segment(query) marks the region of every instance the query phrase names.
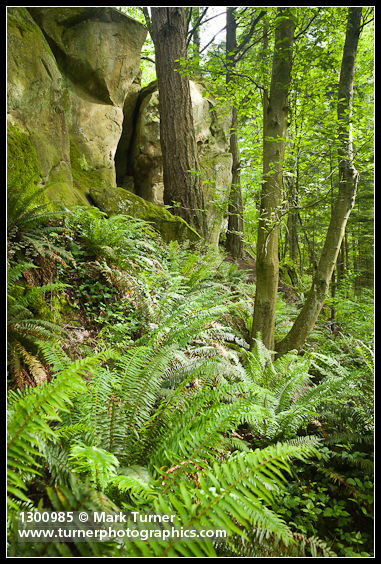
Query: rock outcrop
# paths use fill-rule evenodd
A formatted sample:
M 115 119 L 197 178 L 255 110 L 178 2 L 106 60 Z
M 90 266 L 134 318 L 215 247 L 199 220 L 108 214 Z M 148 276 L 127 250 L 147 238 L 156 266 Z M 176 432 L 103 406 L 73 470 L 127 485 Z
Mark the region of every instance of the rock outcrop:
M 136 91 L 134 84 L 139 73 L 141 48 L 146 36 L 146 30 L 140 23 L 124 15 L 114 8 L 61 7 L 8 8 L 8 118 L 11 125 L 28 134 L 37 154 L 43 183 L 54 183 L 54 195 L 70 202 L 84 203 L 90 187 L 94 184 L 104 186 L 116 186 L 115 162 L 114 158 L 126 116 L 123 111 L 130 93 Z
M 12 137 L 8 136 L 8 157 L 17 154 L 17 144 L 19 139 L 27 137 L 36 153 L 43 183 L 55 182 L 69 193 L 72 187 L 72 176 L 70 160 L 70 147 L 66 113 L 69 109 L 68 98 L 61 73 L 58 68 L 55 58 L 42 32 L 26 9 L 15 7 L 8 10 L 8 43 L 7 47 L 8 63 L 7 67 L 8 83 L 8 122 L 12 131 Z M 18 168 L 18 163 L 12 160 L 8 162 L 9 168 L 14 171 Z M 70 194 L 72 201 L 81 200 L 80 194 L 74 192 Z M 25 172 L 29 168 L 25 162 Z
M 65 201 L 65 205 L 97 203 L 95 196 L 103 190 L 109 202 L 113 192 L 117 202 L 120 198 L 119 186 L 152 204 L 158 225 L 157 206 L 163 206 L 163 178 L 157 86 L 152 84 L 141 90 L 140 81 L 140 55 L 147 31 L 141 24 L 111 7 L 8 7 L 8 168 L 10 181 L 18 183 L 18 175 L 22 182 L 37 174 L 46 186 L 49 198 Z M 206 201 L 210 243 L 217 244 L 226 211 L 231 179 L 232 158 L 229 149 L 230 114 L 223 112 L 202 85 L 191 81 L 191 93 L 196 137 Z M 162 208 L 168 222 L 171 214 Z

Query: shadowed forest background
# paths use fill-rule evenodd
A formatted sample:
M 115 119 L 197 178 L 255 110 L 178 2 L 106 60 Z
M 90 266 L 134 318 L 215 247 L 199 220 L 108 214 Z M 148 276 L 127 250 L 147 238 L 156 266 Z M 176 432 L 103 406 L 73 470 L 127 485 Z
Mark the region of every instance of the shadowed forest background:
M 7 238 L 8 556 L 39 557 L 217 557 L 369 557 L 373 556 L 374 312 L 374 7 L 252 7 L 7 7 Z M 40 511 L 93 511 L 173 514 L 181 531 L 225 530 L 227 541 L 110 539 L 103 542 L 23 542 L 19 535 L 19 512 Z

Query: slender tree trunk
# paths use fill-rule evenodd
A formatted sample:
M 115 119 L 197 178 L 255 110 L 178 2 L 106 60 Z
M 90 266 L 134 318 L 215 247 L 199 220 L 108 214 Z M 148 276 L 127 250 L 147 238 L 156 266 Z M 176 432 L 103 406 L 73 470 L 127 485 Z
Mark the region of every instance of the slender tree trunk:
M 360 32 L 362 9 L 361 7 L 348 8 L 348 21 L 339 82 L 337 111 L 338 117 L 339 147 L 339 183 L 338 196 L 331 214 L 331 218 L 317 271 L 312 282 L 312 286 L 305 303 L 293 326 L 288 334 L 276 347 L 277 352 L 281 355 L 292 349 L 300 350 L 314 326 L 327 296 L 332 275 L 343 238 L 347 221 L 354 205 L 359 177 L 358 173 L 353 163 L 353 152 L 351 122 L 351 116 L 355 63 Z
M 163 159 L 164 203 L 171 207 L 172 213 L 178 215 L 194 226 L 201 235 L 206 235 L 206 225 L 203 194 L 201 186 L 200 173 L 194 129 L 190 89 L 188 78 L 181 75 L 178 61 L 186 58 L 186 24 L 185 11 L 183 7 L 152 7 L 152 27 L 156 58 L 156 67 L 159 96 L 160 128 L 160 137 Z
M 238 258 L 242 256 L 243 251 L 244 231 L 242 196 L 240 178 L 240 162 L 237 132 L 238 124 L 237 109 L 233 104 L 232 109 L 232 117 L 230 137 L 230 151 L 232 155 L 232 183 L 229 197 L 228 212 L 228 225 L 226 247 L 234 258 Z M 235 58 L 237 50 L 236 21 L 233 7 L 227 7 L 226 14 L 226 60 L 228 68 L 226 79 L 227 84 L 234 82 L 235 80 L 233 73 L 236 65 Z
M 273 351 L 274 346 L 274 330 L 279 270 L 278 248 L 279 242 L 280 220 L 278 216 L 282 200 L 282 176 L 288 120 L 288 92 L 291 78 L 292 52 L 294 29 L 293 17 L 290 8 L 278 8 L 278 14 L 279 18 L 276 30 L 270 90 L 268 100 L 265 92 L 264 99 L 263 147 L 263 183 L 261 197 L 261 208 L 258 229 L 256 264 L 257 272 L 257 278 L 252 331 L 252 339 L 259 333 L 265 346 Z
M 195 48 L 198 55 L 200 54 L 200 36 L 199 27 L 198 25 L 194 32 L 193 37 L 193 43 Z M 199 19 L 200 15 L 200 8 L 198 7 L 191 7 L 192 13 L 192 25 L 196 25 Z
M 289 246 L 289 258 L 296 264 L 299 257 L 299 242 L 297 225 L 298 223 L 298 217 L 296 208 L 298 204 L 297 181 L 295 184 L 293 179 L 291 179 L 286 183 L 288 195 L 287 195 L 290 208 L 288 214 L 287 220 L 286 243 L 286 247 Z

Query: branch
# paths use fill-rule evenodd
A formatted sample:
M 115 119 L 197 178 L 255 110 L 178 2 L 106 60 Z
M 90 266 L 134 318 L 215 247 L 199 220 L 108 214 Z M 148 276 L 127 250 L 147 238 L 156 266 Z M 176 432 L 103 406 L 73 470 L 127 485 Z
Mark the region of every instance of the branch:
M 303 30 L 302 30 L 294 37 L 294 41 L 296 41 L 299 37 L 305 33 L 312 24 L 313 22 L 317 17 L 319 13 L 320 12 L 316 12 L 316 14 L 312 17 L 310 21 Z
M 238 46 L 237 49 L 237 53 L 239 53 L 252 37 L 255 28 L 258 23 L 263 17 L 266 13 L 266 11 L 262 10 L 252 23 L 251 23 L 249 31 L 247 32 L 241 42 Z M 238 57 L 237 60 L 239 60 Z
M 152 58 L 145 56 L 141 56 L 141 60 L 145 60 L 155 65 L 155 60 L 152 59 Z
M 202 13 L 198 18 L 192 29 L 188 31 L 187 46 L 189 45 L 192 38 L 195 32 L 199 27 L 201 23 L 204 23 L 209 20 L 206 20 L 203 22 L 202 21 L 203 18 L 207 12 L 208 11 L 208 7 L 206 7 Z M 190 22 L 189 20 L 188 24 L 188 26 Z M 190 14 L 192 13 L 191 11 Z
M 360 33 L 361 33 L 364 27 L 373 21 L 374 21 L 374 16 L 367 20 L 366 19 L 373 11 L 373 7 L 369 7 L 371 8 L 363 15 L 363 22 L 360 27 Z
M 201 53 L 206 50 L 209 45 L 213 42 L 217 35 L 226 29 L 226 25 L 218 31 L 208 43 L 208 44 L 203 47 L 200 51 L 200 53 Z
M 187 7 L 185 8 L 186 16 L 186 29 L 188 30 L 190 22 L 191 22 L 192 16 L 192 11 L 193 13 L 192 7 Z
M 248 50 L 255 45 L 261 42 L 262 41 L 264 36 L 263 35 L 258 39 L 256 40 L 248 46 L 246 48 L 238 57 L 235 58 L 236 62 L 241 60 Z

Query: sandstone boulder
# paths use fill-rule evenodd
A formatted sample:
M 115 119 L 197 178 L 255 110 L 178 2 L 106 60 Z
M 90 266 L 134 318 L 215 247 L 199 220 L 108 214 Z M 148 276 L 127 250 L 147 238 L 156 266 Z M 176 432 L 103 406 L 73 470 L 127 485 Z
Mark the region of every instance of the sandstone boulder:
M 68 203 L 87 203 L 86 197 L 92 185 L 116 186 L 115 154 L 122 132 L 123 120 L 127 129 L 134 126 L 128 123 L 128 107 L 132 118 L 136 96 L 136 83 L 139 72 L 141 48 L 146 36 L 146 30 L 140 23 L 110 7 L 32 7 L 28 8 L 8 8 L 8 122 L 13 129 L 12 140 L 16 139 L 15 128 L 28 135 L 37 155 L 43 183 L 55 183 L 49 190 Z
M 146 31 L 141 24 L 111 7 L 31 7 L 30 12 L 41 27 L 55 56 L 67 86 L 70 110 L 66 113 L 71 147 L 71 160 L 74 185 L 87 195 L 90 185 L 116 186 L 115 155 L 122 132 L 123 121 L 128 119 L 123 110 L 124 106 L 128 106 L 128 100 L 136 94 L 136 88 L 132 87 L 140 70 L 140 52 L 146 37 Z M 131 129 L 133 124 L 125 123 L 125 129 Z M 132 116 L 133 104 L 130 104 Z
M 43 34 L 28 12 L 25 8 L 14 7 L 8 8 L 7 61 L 8 124 L 12 133 L 8 137 L 9 148 L 7 153 L 10 157 L 8 164 L 14 173 L 18 165 L 12 156 L 17 154 L 26 142 L 25 135 L 34 149 L 37 157 L 38 167 L 34 167 L 34 172 L 38 169 L 43 183 L 55 182 L 63 184 L 68 188 L 72 188 L 72 178 L 70 160 L 69 137 L 65 112 L 68 110 L 68 99 L 61 72 L 59 70 L 54 56 Z M 20 178 L 20 182 L 29 180 L 27 178 Z M 23 171 L 27 176 L 27 169 Z M 73 193 L 73 200 L 77 199 Z

